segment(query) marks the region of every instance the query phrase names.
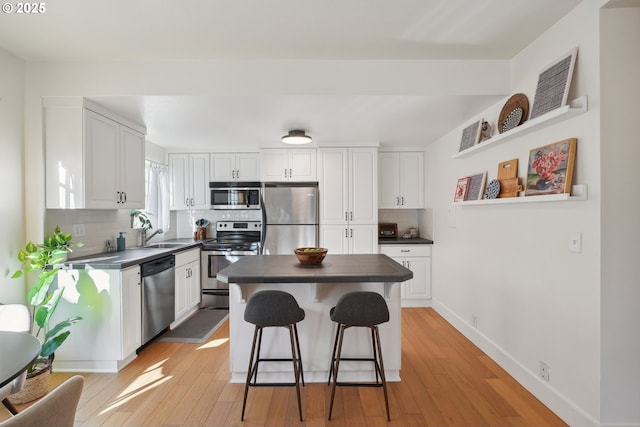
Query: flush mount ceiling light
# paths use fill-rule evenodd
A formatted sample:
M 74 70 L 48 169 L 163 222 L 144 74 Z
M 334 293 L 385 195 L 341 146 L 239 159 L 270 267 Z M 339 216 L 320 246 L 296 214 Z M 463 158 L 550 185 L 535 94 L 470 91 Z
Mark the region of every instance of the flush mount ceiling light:
M 310 143 L 312 140 L 311 136 L 306 135 L 304 130 L 290 130 L 287 135 L 282 136 L 282 142 L 289 144 L 295 144 L 297 145 Z

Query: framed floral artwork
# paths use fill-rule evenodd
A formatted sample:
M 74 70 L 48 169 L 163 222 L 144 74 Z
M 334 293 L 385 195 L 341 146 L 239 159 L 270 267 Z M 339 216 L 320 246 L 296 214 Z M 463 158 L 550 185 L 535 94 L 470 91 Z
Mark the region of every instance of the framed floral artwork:
M 470 179 L 469 177 L 465 177 L 458 179 L 454 196 L 454 202 L 458 202 L 466 200 Z
M 576 152 L 577 138 L 570 138 L 558 142 L 530 150 L 529 154 L 527 178 L 525 189 L 525 196 L 553 194 L 570 193 Z

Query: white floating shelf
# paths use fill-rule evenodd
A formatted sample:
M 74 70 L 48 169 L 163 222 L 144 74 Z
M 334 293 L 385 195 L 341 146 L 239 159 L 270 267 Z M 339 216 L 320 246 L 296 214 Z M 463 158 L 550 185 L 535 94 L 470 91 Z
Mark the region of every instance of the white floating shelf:
M 452 156 L 453 159 L 466 157 L 470 155 L 512 139 L 544 128 L 584 113 L 588 111 L 588 101 L 587 96 L 583 96 L 570 102 L 569 104 L 551 111 L 543 115 L 527 121 L 520 125 L 506 132 L 495 135 L 489 139 L 475 145 Z
M 572 194 L 566 193 L 560 194 L 519 197 L 501 198 L 466 201 L 458 202 L 453 202 L 451 206 L 466 206 L 481 205 L 504 204 L 529 203 L 565 201 L 582 201 L 587 200 L 587 185 L 574 185 L 572 188 Z

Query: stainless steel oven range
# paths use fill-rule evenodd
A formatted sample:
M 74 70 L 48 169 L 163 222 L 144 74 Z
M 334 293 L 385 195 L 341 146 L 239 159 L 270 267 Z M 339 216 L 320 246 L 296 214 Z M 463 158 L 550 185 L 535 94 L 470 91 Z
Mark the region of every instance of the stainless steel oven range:
M 221 221 L 216 223 L 216 238 L 204 241 L 202 246 L 201 259 L 201 289 L 202 295 L 201 308 L 212 309 L 229 309 L 229 291 L 228 284 L 219 281 L 215 278 L 219 271 L 244 256 L 256 255 L 260 253 L 262 225 L 261 221 Z

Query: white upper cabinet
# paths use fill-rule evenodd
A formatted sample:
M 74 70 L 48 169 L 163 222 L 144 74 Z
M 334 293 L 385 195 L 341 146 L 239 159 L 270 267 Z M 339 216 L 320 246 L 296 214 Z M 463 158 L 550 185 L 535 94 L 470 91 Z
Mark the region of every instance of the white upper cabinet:
M 317 181 L 316 162 L 316 149 L 265 149 L 260 152 L 261 180 L 267 182 L 271 181 L 275 182 L 290 181 Z
M 355 253 L 377 253 L 377 148 L 320 148 L 318 152 L 320 207 L 320 244 L 332 253 L 350 254 Z
M 211 181 L 260 181 L 260 153 L 217 153 L 211 154 L 210 165 L 210 173 Z
M 208 182 L 209 184 L 209 154 L 180 154 L 172 153 L 168 155 L 169 160 L 170 210 L 207 209 L 210 207 Z
M 127 121 L 82 98 L 45 98 L 44 107 L 44 115 L 46 194 L 46 207 L 54 209 L 76 209 L 80 208 L 97 209 L 144 208 L 145 200 L 144 182 L 145 128 Z
M 379 153 L 379 208 L 384 209 L 419 209 L 424 208 L 424 152 L 403 152 L 383 152 Z

